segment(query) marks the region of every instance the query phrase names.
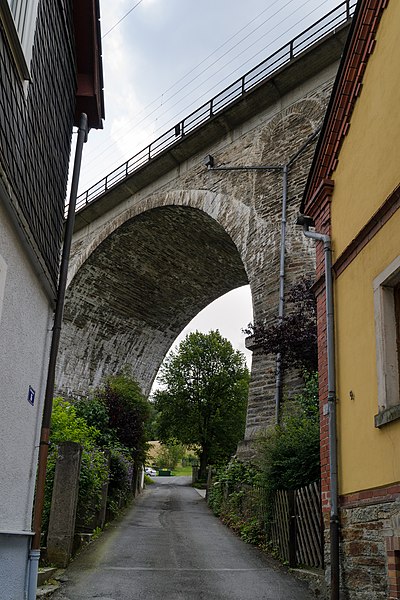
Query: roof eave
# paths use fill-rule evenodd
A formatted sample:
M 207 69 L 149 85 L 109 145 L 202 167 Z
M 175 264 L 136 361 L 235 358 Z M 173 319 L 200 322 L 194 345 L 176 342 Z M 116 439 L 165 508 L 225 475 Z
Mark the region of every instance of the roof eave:
M 86 113 L 88 117 L 89 128 L 101 129 L 103 125 L 104 113 L 104 102 L 102 56 L 100 20 L 100 9 L 99 0 L 73 0 L 73 18 L 75 38 L 77 78 L 77 84 L 75 114 L 75 125 L 79 124 L 79 117 L 82 112 Z

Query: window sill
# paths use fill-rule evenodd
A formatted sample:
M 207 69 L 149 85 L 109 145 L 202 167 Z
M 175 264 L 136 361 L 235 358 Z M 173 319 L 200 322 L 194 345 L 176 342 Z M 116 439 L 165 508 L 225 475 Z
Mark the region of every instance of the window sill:
M 400 418 L 400 404 L 398 404 L 385 409 L 374 416 L 375 422 L 375 427 L 379 428 Z

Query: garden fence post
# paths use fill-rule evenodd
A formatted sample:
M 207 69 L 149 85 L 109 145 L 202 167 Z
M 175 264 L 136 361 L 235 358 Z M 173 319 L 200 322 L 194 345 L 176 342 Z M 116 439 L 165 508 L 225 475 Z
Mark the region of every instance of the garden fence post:
M 70 442 L 62 442 L 58 448 L 58 455 L 55 472 L 47 541 L 47 555 L 49 562 L 59 567 L 66 567 L 72 554 L 78 497 L 82 447 L 78 443 Z
M 289 490 L 288 493 L 289 517 L 289 566 L 294 569 L 297 565 L 296 555 L 297 551 L 297 526 L 296 519 L 297 521 L 296 508 L 296 499 L 294 490 Z

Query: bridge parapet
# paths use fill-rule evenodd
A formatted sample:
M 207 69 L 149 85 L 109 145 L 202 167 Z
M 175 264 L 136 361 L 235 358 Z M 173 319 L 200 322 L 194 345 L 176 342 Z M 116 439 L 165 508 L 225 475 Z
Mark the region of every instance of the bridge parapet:
M 337 48 L 342 50 L 343 35 L 338 45 L 336 39 L 342 30 L 346 38 L 348 28 L 357 0 L 346 0 L 327 14 L 273 53 L 259 64 L 171 128 L 147 146 L 80 195 L 77 200 L 77 212 L 100 197 L 113 187 L 140 169 L 166 150 L 181 146 L 180 141 L 190 134 L 196 134 L 203 125 L 210 122 L 246 97 L 245 120 L 249 118 L 252 103 L 259 111 L 260 103 L 258 89 L 269 81 L 274 81 L 270 91 L 271 101 L 286 93 L 291 86 L 299 84 L 298 75 L 305 79 L 309 78 L 313 70 L 321 71 L 323 67 L 331 62 L 333 49 L 316 52 L 317 46 L 333 40 Z M 228 118 L 231 126 L 237 125 L 240 111 L 235 110 L 231 118 L 233 122 Z M 311 50 L 314 64 L 306 64 L 300 59 L 310 55 Z M 290 63 L 298 63 L 298 74 L 287 68 Z M 178 150 L 176 157 L 179 161 L 187 159 L 187 152 L 182 156 Z M 211 136 L 209 131 L 206 138 L 210 142 Z M 189 155 L 193 153 L 193 148 L 189 148 Z M 219 136 L 222 131 L 217 127 Z M 328 56 L 328 63 L 323 61 Z M 248 96 L 253 95 L 253 102 Z M 266 97 L 261 102 L 265 105 Z

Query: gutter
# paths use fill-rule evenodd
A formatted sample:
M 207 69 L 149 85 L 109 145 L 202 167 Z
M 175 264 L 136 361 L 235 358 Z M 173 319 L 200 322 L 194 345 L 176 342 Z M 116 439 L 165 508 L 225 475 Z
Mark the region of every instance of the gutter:
M 331 585 L 330 600 L 339 600 L 340 567 L 339 562 L 339 525 L 338 502 L 338 470 L 336 424 L 336 383 L 335 360 L 334 329 L 334 314 L 332 268 L 332 247 L 330 235 L 309 231 L 309 227 L 313 225 L 313 219 L 304 215 L 299 215 L 297 223 L 303 226 L 304 237 L 323 243 L 325 262 L 326 321 L 327 351 L 328 391 L 327 403 L 328 415 L 329 457 L 330 485 L 330 527 Z

